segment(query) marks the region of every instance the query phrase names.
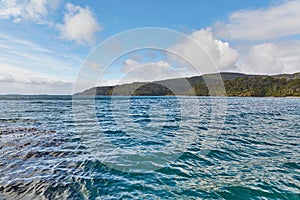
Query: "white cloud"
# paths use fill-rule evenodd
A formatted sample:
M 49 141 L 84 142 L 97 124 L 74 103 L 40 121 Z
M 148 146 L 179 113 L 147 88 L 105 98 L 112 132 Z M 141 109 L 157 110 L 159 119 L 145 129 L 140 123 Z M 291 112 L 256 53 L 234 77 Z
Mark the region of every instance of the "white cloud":
M 0 82 L 0 94 L 72 94 L 72 83 L 62 82 L 58 83 L 46 84 L 26 84 L 18 82 Z
M 8 65 L 3 65 L 2 63 L 1 67 L 0 80 L 0 94 L 12 93 L 27 94 L 37 94 L 41 93 L 46 94 L 67 94 L 72 92 L 72 82 L 62 81 L 56 78 L 38 73 L 37 72 L 21 68 Z
M 86 43 L 90 44 L 90 45 L 94 43 L 96 39 L 96 33 L 102 30 L 102 27 L 100 26 L 91 10 L 88 7 L 84 8 L 69 3 L 66 5 L 67 13 L 64 17 L 64 23 L 62 24 L 58 24 L 57 27 L 61 32 L 61 37 L 64 39 L 68 40 L 75 41 L 79 44 L 83 44 Z
M 15 67 L 10 65 L 6 65 L 2 64 L 1 67 L 1 75 L 0 73 L 3 82 L 5 82 L 5 80 L 8 82 L 15 81 L 13 82 L 26 83 L 40 83 L 38 84 L 47 83 L 51 83 L 59 81 L 49 77 L 36 72 L 18 67 Z
M 197 66 L 198 70 L 199 70 L 203 73 L 211 72 L 216 71 L 213 67 L 212 60 L 217 66 L 218 70 L 222 71 L 234 68 L 236 60 L 238 59 L 238 52 L 230 46 L 228 42 L 224 42 L 220 40 L 214 38 L 210 30 L 211 29 L 202 29 L 191 33 L 190 37 L 193 41 L 189 40 L 183 41 L 173 46 L 170 50 L 177 53 L 183 57 L 190 62 Z M 203 47 L 204 51 L 199 51 L 199 46 Z M 177 60 L 178 58 L 173 57 Z
M 0 19 L 18 18 L 22 15 L 22 7 L 17 5 L 17 1 L 15 0 L 4 0 L 0 2 Z
M 155 81 L 160 80 L 178 77 L 180 76 L 176 70 L 174 70 L 168 62 L 162 60 L 155 62 L 153 62 L 141 63 L 135 60 L 131 59 L 126 59 L 128 60 L 125 60 L 121 69 L 124 74 L 122 78 L 118 81 L 118 84 L 124 83 L 139 82 Z
M 229 23 L 219 22 L 215 23 L 213 27 L 213 31 L 216 36 L 221 38 L 225 38 L 233 40 L 260 40 L 273 39 L 285 36 L 298 35 L 300 34 L 300 0 L 288 1 L 284 3 L 278 5 L 272 6 L 266 9 L 248 10 L 237 11 L 233 13 L 229 16 Z
M 125 74 L 126 73 L 127 73 L 136 68 L 140 66 L 141 64 L 138 62 L 132 59 L 129 59 L 125 60 L 123 64 L 125 65 L 123 67 L 122 70 Z
M 169 63 L 164 61 L 152 62 L 145 63 L 143 64 L 138 62 L 138 61 L 132 59 L 129 59 L 125 60 L 123 64 L 125 65 L 122 67 L 122 71 L 125 73 L 128 73 L 140 67 L 144 67 L 147 66 L 152 67 L 150 66 L 154 67 L 158 66 L 160 67 L 169 68 L 171 67 Z
M 288 73 L 292 73 L 299 72 L 300 54 L 300 41 L 292 41 L 294 42 L 281 43 L 277 44 L 271 43 L 265 43 L 251 47 L 248 53 L 240 58 L 238 65 L 241 71 L 247 73 L 269 74 Z
M 168 49 L 171 52 L 166 52 L 166 55 L 161 55 L 164 60 L 160 60 L 153 62 L 150 61 L 146 62 L 142 62 L 132 57 L 124 61 L 121 70 L 124 76 L 118 81 L 118 84 L 134 82 L 142 82 L 162 80 L 166 79 L 183 77 L 194 76 L 204 73 L 217 72 L 212 61 L 213 60 L 221 71 L 231 70 L 235 68 L 235 64 L 238 58 L 238 52 L 234 49 L 230 47 L 229 43 L 213 38 L 210 29 L 203 29 L 193 32 L 190 36 L 191 39 L 181 41 Z M 190 65 L 195 64 L 201 68 L 197 70 Z M 178 56 L 172 53 L 178 54 Z
M 43 23 L 47 24 L 50 23 L 46 18 L 48 17 L 50 12 L 54 11 L 58 6 L 61 0 L 50 0 L 52 1 L 46 0 L 4 0 L 0 2 L 0 19 L 12 19 L 14 23 L 18 23 L 24 20 L 30 20 L 34 21 L 38 23 Z
M 6 73 L 0 73 L 0 82 L 14 82 L 15 80 L 12 74 Z
M 0 19 L 10 19 L 15 23 L 19 23 L 25 20 L 33 21 L 39 24 L 43 24 L 52 27 L 56 24 L 56 28 L 60 31 L 61 38 L 68 40 L 74 41 L 80 44 L 88 43 L 90 45 L 94 43 L 96 39 L 96 33 L 102 30 L 103 28 L 97 21 L 94 14 L 88 7 L 84 8 L 70 3 L 65 3 L 66 13 L 64 16 L 63 23 L 59 23 L 55 22 L 54 18 L 55 12 L 61 4 L 62 0 L 2 0 L 0 3 Z
M 100 70 L 101 68 L 101 67 L 100 63 L 96 62 L 92 62 L 88 61 L 84 64 L 88 66 L 86 67 L 90 67 L 88 68 L 95 70 Z

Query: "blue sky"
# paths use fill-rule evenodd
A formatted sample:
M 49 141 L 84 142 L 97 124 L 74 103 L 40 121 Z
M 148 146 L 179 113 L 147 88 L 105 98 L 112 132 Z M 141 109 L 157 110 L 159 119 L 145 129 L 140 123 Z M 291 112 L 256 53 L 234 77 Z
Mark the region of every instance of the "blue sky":
M 52 0 L 0 0 L 0 94 L 12 93 L 33 94 L 69 94 L 73 92 L 73 85 L 83 64 L 91 64 L 93 69 L 90 73 L 97 74 L 96 68 L 103 64 L 89 62 L 89 53 L 100 43 L 120 32 L 132 29 L 146 27 L 158 27 L 172 29 L 185 34 L 206 48 L 208 53 L 217 65 L 220 71 L 231 71 L 260 74 L 293 73 L 299 71 L 300 55 L 300 1 L 269 1 L 259 0 L 243 1 L 237 0 L 221 1 L 217 0 L 205 1 L 190 0 L 186 1 L 161 1 L 157 0 L 149 1 L 132 0 L 124 1 L 119 0 L 95 1 L 78 0 L 74 1 Z M 180 65 L 178 60 L 174 59 L 160 51 L 153 52 L 152 50 L 148 52 L 142 50 L 138 53 L 131 53 L 121 57 L 112 64 L 103 82 L 99 81 L 98 85 L 107 85 L 136 81 L 143 81 L 142 77 L 147 74 L 149 79 L 161 79 L 173 77 L 170 72 Z M 180 41 L 167 49 L 174 49 L 187 58 L 194 59 L 193 50 L 188 42 Z M 118 79 L 141 65 L 145 66 L 134 73 L 123 82 Z M 195 75 L 187 66 L 182 76 Z M 84 87 L 92 86 L 88 84 Z

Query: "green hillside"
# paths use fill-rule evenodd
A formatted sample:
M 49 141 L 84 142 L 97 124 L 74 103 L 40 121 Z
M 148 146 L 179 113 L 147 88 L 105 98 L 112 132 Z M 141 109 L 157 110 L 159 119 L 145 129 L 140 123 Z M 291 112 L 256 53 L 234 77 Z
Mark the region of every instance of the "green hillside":
M 227 72 L 219 74 L 208 74 L 200 76 L 185 78 L 171 79 L 146 83 L 133 83 L 114 86 L 107 86 L 91 88 L 81 93 L 77 93 L 76 95 L 112 95 L 116 96 L 120 95 L 151 96 L 182 95 L 213 96 L 251 96 L 256 97 L 273 96 L 277 97 L 300 96 L 300 73 L 290 74 L 281 74 L 272 76 L 260 75 L 250 75 L 239 73 L 232 73 Z M 220 75 L 223 81 L 224 82 L 220 82 Z M 226 93 L 223 92 L 225 87 Z

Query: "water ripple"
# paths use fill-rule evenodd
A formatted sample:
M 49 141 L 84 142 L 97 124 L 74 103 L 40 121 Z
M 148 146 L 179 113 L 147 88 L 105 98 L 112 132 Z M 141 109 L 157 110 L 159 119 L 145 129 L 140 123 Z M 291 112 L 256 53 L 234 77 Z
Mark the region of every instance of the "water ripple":
M 71 96 L 1 96 L 0 101 L 1 110 L 0 124 L 0 199 L 148 199 L 254 199 L 300 199 L 300 193 L 300 137 L 299 133 L 300 119 L 300 99 L 274 98 L 224 98 L 227 107 L 222 116 L 213 116 L 212 109 L 218 99 L 210 98 L 184 97 L 179 101 L 177 97 L 152 97 L 120 98 L 113 101 L 119 105 L 113 105 L 111 98 L 105 97 L 96 98 L 94 107 L 88 104 L 89 100 L 81 99 L 84 110 L 95 111 L 96 123 L 92 115 L 88 117 L 81 112 L 72 111 Z M 129 171 L 116 169 L 102 161 L 100 156 L 130 169 L 134 165 L 145 166 L 143 171 Z M 185 110 L 189 117 L 180 109 L 180 101 L 185 102 Z M 75 122 L 73 117 L 76 113 L 82 117 Z M 175 160 L 168 155 L 179 154 Z M 158 170 L 151 171 L 149 165 Z M 192 103 L 198 101 L 198 108 Z M 200 110 L 195 112 L 196 107 Z

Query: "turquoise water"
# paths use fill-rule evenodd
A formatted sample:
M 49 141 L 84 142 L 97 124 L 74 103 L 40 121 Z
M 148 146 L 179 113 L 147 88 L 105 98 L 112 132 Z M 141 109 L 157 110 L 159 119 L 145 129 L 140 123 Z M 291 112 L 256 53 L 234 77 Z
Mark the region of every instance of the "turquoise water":
M 198 97 L 121 97 L 111 98 L 105 97 L 74 99 L 69 96 L 0 96 L 1 113 L 0 118 L 0 199 L 300 199 L 300 98 L 220 98 Z

